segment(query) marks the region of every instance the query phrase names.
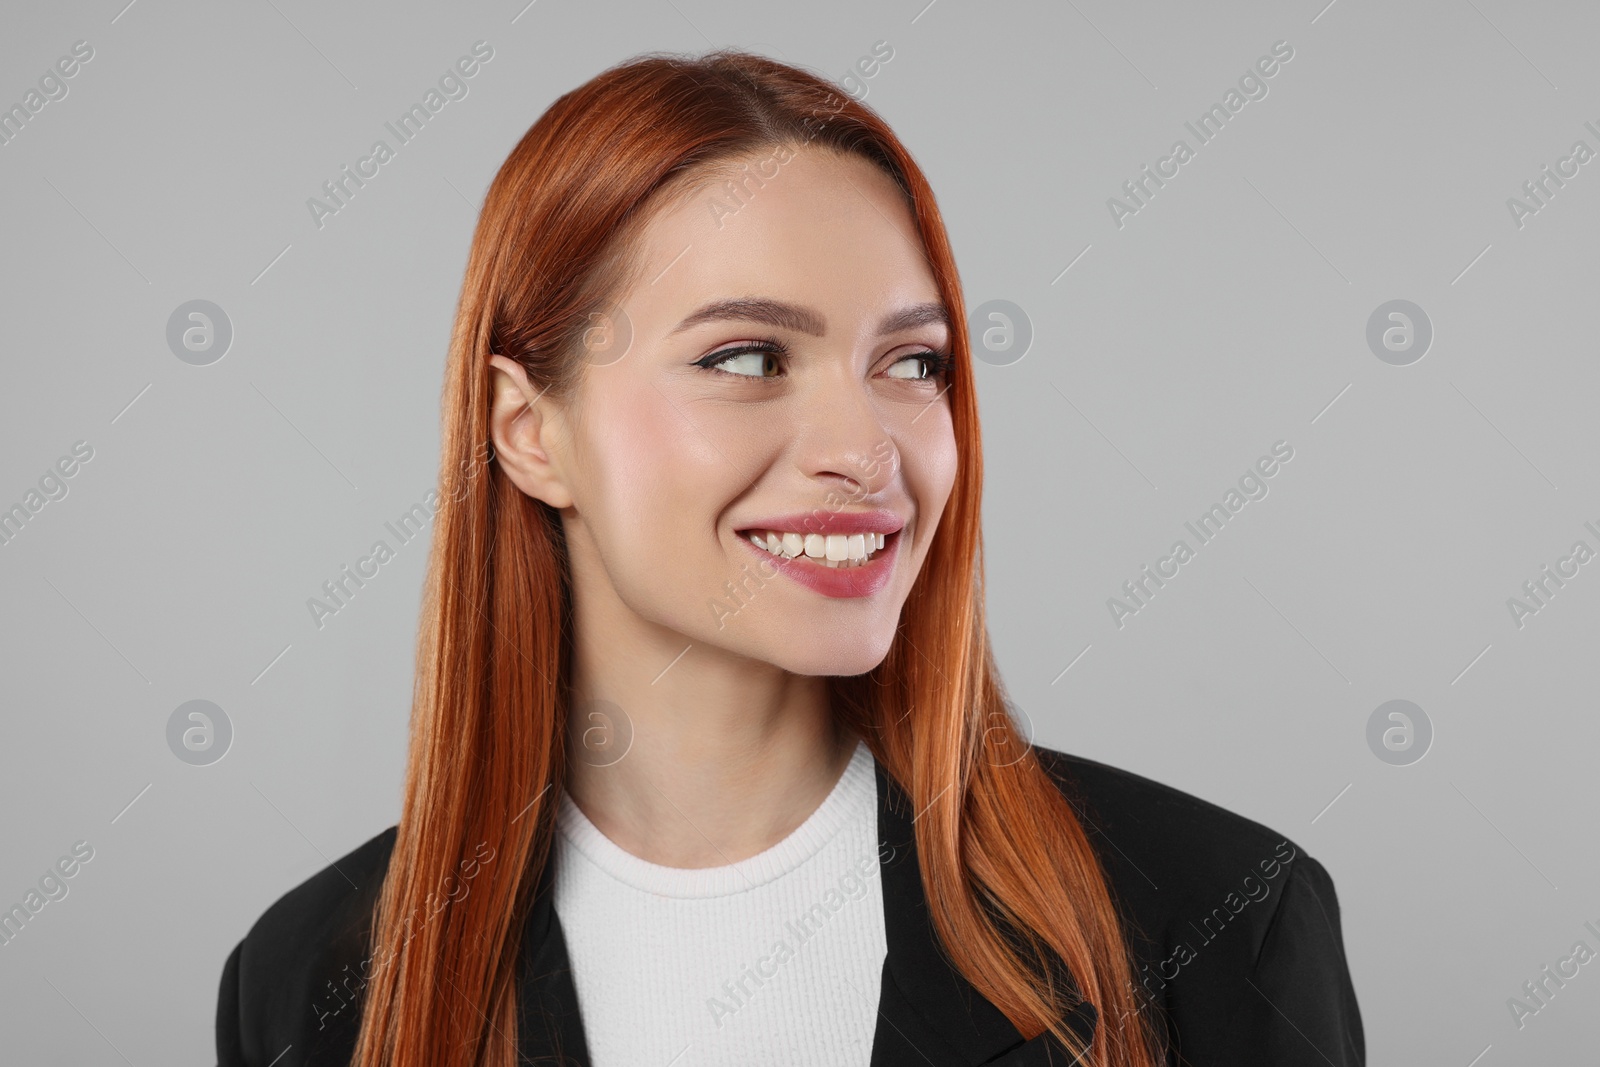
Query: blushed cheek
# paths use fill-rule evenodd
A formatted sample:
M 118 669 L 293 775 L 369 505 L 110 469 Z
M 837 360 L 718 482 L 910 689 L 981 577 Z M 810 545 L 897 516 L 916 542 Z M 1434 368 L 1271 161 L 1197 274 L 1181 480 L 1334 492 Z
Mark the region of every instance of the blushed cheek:
M 693 568 L 700 557 L 709 560 L 718 517 L 740 488 L 733 484 L 737 473 L 724 457 L 732 447 L 714 427 L 693 424 L 693 412 L 682 413 L 661 393 L 647 385 L 638 390 L 611 397 L 594 409 L 605 412 L 586 427 L 586 451 L 593 458 L 586 471 L 593 522 L 607 527 L 596 534 L 619 549 L 661 558 L 669 552 L 684 569 Z
M 907 445 L 903 456 L 909 488 L 915 495 L 919 522 L 924 537 L 931 538 L 947 505 L 959 465 L 959 454 L 949 416 L 945 412 L 935 423 L 916 435 Z
M 606 404 L 604 420 L 589 427 L 590 449 L 594 460 L 590 472 L 596 498 L 594 502 L 606 521 L 633 538 L 646 535 L 661 516 L 663 501 L 672 495 L 674 448 L 666 416 L 643 396 L 621 403 Z

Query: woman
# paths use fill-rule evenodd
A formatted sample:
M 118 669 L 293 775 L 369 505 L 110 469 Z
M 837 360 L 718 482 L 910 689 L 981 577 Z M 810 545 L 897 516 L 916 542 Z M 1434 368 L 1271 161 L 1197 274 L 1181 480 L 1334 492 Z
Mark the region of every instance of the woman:
M 947 237 L 926 178 L 878 115 L 813 75 L 755 55 L 722 51 L 697 60 L 648 56 L 610 70 L 558 100 L 524 136 L 493 181 L 475 234 L 453 338 L 444 400 L 442 509 L 435 521 L 401 821 L 281 898 L 226 961 L 216 1020 L 221 1064 L 494 1064 L 829 1064 L 1169 1064 L 1364 1063 L 1362 1028 L 1343 953 L 1334 887 L 1322 866 L 1270 830 L 1153 781 L 1027 743 L 1012 723 L 986 638 L 980 549 L 981 449 L 963 300 Z

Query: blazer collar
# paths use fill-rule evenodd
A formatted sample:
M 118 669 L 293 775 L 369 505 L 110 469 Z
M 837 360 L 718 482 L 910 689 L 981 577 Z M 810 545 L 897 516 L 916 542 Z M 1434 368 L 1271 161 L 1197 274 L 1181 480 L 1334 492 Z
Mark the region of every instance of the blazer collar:
M 1076 1062 L 1048 1030 L 1029 1041 L 949 962 L 937 940 L 924 896 L 913 831 L 914 819 L 907 796 L 875 760 L 878 804 L 879 852 L 887 950 L 881 981 L 879 1011 L 869 1067 L 1064 1067 Z M 519 994 L 518 1042 L 520 1055 L 535 1064 L 589 1067 L 589 1055 L 564 937 L 553 906 L 554 853 L 552 849 L 524 929 Z M 1085 1001 L 1067 1017 L 1067 1024 L 1086 1044 L 1094 1038 L 1096 1010 Z

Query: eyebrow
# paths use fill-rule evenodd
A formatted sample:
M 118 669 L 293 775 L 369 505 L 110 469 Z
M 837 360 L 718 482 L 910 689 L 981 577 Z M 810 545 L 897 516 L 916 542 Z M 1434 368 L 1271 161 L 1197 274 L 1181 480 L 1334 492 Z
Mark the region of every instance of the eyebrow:
M 738 321 L 755 322 L 821 337 L 825 332 L 825 320 L 821 314 L 810 308 L 768 298 L 733 298 L 708 303 L 684 318 L 667 336 L 671 336 L 699 325 L 714 321 Z M 880 322 L 878 332 L 883 335 L 931 324 L 950 326 L 949 312 L 941 302 L 927 302 L 909 306 L 889 314 Z

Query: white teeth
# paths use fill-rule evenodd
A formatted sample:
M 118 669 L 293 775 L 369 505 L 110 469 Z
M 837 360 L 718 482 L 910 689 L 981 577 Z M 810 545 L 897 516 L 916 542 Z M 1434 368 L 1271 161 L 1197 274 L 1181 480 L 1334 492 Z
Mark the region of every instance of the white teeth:
M 827 534 L 789 532 L 767 530 L 763 531 L 751 531 L 747 535 L 753 544 L 773 555 L 794 558 L 804 555 L 832 568 L 851 568 L 869 563 L 873 554 L 883 549 L 886 543 L 886 535 L 881 533 Z

